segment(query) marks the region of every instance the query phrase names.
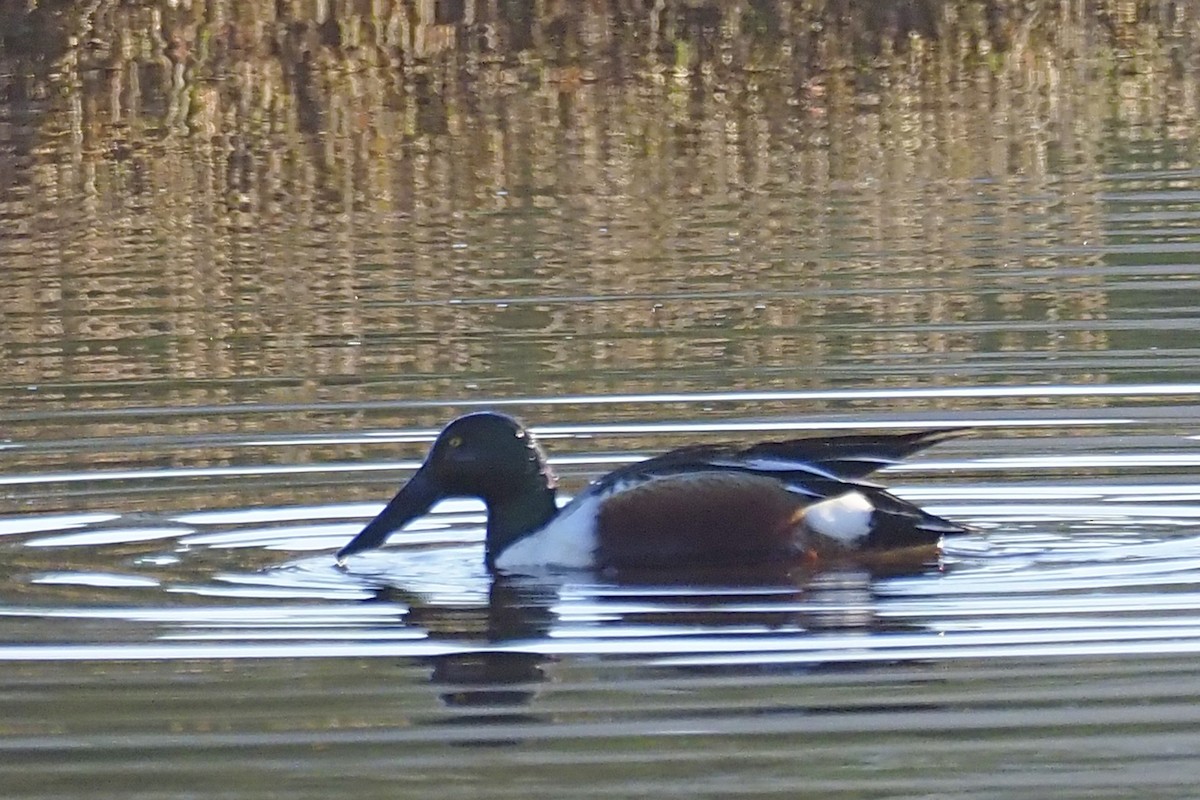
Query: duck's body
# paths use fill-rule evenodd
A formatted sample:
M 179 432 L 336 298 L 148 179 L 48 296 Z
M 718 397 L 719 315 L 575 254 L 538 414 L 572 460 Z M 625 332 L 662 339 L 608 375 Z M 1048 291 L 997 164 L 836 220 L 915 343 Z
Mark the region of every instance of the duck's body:
M 377 518 L 338 553 L 339 562 L 351 554 L 379 546 L 389 535 L 445 497 L 474 496 L 483 499 L 488 509 L 486 560 L 490 568 L 511 573 L 546 567 L 640 569 L 715 567 L 782 563 L 808 558 L 840 558 L 936 547 L 943 535 L 966 532 L 966 528 L 922 510 L 861 477 L 958 433 L 944 430 L 901 435 L 830 437 L 762 443 L 748 447 L 702 446 L 684 448 L 618 469 L 592 484 L 560 510 L 555 501 L 555 480 L 538 445 L 519 423 L 504 415 L 485 412 L 459 417 L 440 434 L 424 464 Z

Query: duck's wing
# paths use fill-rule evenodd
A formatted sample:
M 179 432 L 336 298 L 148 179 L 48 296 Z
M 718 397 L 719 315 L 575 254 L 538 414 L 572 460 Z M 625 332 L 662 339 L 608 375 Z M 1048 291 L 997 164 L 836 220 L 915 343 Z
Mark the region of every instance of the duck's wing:
M 798 464 L 825 477 L 846 481 L 855 481 L 883 467 L 900 463 L 910 455 L 944 441 L 966 434 L 969 429 L 954 428 L 929 430 L 906 434 L 856 435 L 816 438 L 805 438 L 757 444 L 739 452 L 737 456 L 756 470 L 778 468 L 789 469 Z
M 793 491 L 816 498 L 831 496 L 846 490 L 848 484 L 873 487 L 860 479 L 885 466 L 896 464 L 917 451 L 965 433 L 967 429 L 938 429 L 907 434 L 891 435 L 853 435 L 766 442 L 742 448 L 728 445 L 704 445 L 681 448 L 650 459 L 625 466 L 605 476 L 594 487 L 599 490 L 631 482 L 692 472 L 727 471 L 750 473 L 773 478 L 785 484 Z

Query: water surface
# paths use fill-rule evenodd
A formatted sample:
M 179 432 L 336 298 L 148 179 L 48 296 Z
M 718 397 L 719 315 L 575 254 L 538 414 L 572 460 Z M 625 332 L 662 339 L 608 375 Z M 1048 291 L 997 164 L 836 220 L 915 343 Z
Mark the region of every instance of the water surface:
M 437 796 L 1192 797 L 1200 775 L 1200 611 L 1200 292 L 1200 173 L 1195 20 L 1188 6 L 1151 4 L 1131 18 L 1119 3 L 1082 11 L 941 6 L 936 14 L 795 9 L 789 4 L 690 4 L 530 13 L 485 3 L 316 9 L 210 2 L 1 13 L 0 56 L 0 254 L 8 290 L 0 302 L 0 773 L 9 797 L 190 797 Z M 331 557 L 410 475 L 441 426 L 458 412 L 488 407 L 523 416 L 543 440 L 568 495 L 615 466 L 685 443 L 965 425 L 975 430 L 880 476 L 902 496 L 977 528 L 928 565 L 893 575 L 850 569 L 614 579 L 586 573 L 491 578 L 481 565 L 482 506 L 455 500 L 341 571 Z

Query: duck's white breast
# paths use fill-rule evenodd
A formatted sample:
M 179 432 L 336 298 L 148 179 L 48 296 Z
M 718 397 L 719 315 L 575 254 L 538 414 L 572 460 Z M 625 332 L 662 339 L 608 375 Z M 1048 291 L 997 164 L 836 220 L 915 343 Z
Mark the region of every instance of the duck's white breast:
M 586 569 L 594 566 L 597 546 L 596 521 L 601 498 L 595 495 L 584 495 L 570 503 L 545 527 L 515 542 L 498 554 L 495 561 L 496 569 L 508 572 L 520 572 L 524 569 L 543 567 Z

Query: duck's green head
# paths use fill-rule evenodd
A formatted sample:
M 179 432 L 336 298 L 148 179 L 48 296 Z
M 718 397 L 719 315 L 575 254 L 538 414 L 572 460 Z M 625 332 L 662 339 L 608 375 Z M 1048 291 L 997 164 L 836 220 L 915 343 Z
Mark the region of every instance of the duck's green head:
M 377 517 L 336 554 L 339 562 L 352 554 L 377 547 L 393 532 L 427 511 L 439 500 L 451 497 L 479 497 L 487 504 L 489 513 L 487 541 L 489 559 L 517 538 L 544 523 L 554 512 L 554 478 L 533 436 L 514 418 L 494 412 L 479 412 L 456 418 L 439 434 L 423 464 Z
M 502 499 L 514 491 L 528 486 L 531 480 L 549 477 L 544 457 L 533 436 L 516 419 L 494 412 L 479 412 L 457 418 L 448 425 L 437 438 L 421 469 L 442 488 L 444 496 L 476 496 L 488 501 Z

